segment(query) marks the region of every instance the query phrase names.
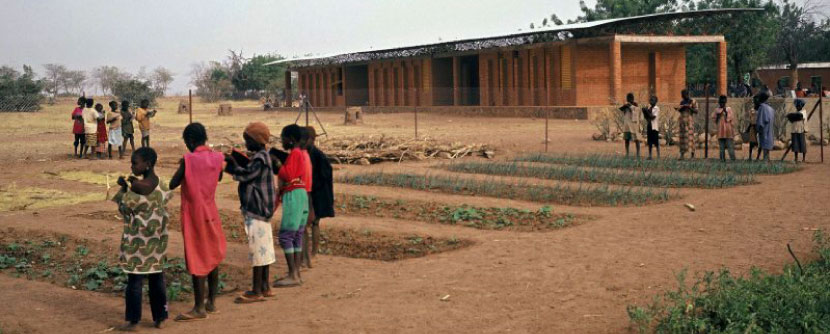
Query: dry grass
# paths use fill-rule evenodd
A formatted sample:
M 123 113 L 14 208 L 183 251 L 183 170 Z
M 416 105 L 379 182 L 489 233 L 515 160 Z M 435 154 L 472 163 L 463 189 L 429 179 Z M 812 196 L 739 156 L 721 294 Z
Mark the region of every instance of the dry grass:
M 15 183 L 10 185 L 0 188 L 0 212 L 44 208 L 48 207 L 65 206 L 86 202 L 106 200 L 104 193 L 71 193 L 50 189 L 31 187 L 17 187 Z

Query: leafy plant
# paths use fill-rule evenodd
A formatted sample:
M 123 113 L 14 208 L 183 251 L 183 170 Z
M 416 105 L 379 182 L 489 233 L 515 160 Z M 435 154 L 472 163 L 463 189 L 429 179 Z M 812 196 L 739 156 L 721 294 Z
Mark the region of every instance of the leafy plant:
M 722 163 L 716 160 L 688 160 L 680 161 L 673 159 L 641 160 L 626 158 L 622 156 L 597 154 L 587 155 L 562 155 L 532 154 L 517 158 L 515 161 L 567 165 L 598 168 L 630 169 L 682 172 L 691 172 L 704 174 L 715 173 L 753 174 L 784 174 L 797 171 L 801 168 L 791 163 L 774 161 L 770 163 L 763 164 L 744 161 L 736 161 L 728 163 Z

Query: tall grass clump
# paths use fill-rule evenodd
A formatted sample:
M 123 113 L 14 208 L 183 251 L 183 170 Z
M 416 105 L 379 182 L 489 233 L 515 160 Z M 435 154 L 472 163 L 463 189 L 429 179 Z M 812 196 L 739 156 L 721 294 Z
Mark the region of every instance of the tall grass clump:
M 467 173 L 510 176 L 527 177 L 567 181 L 601 183 L 630 186 L 668 187 L 722 188 L 755 183 L 752 175 L 740 175 L 729 173 L 695 174 L 668 172 L 656 172 L 639 169 L 630 170 L 586 169 L 578 166 L 558 165 L 536 166 L 515 163 L 483 162 L 467 162 L 443 165 L 442 167 L 450 171 Z
M 515 161 L 570 165 L 586 167 L 607 168 L 636 168 L 667 171 L 678 171 L 704 173 L 722 173 L 727 172 L 741 174 L 784 174 L 797 171 L 798 167 L 794 164 L 775 161 L 769 163 L 753 162 L 742 160 L 732 161 L 724 163 L 717 160 L 686 160 L 680 161 L 672 159 L 643 160 L 626 158 L 622 156 L 597 154 L 593 155 L 559 155 L 534 154 L 516 158 Z
M 736 276 L 724 269 L 717 273 L 708 272 L 690 286 L 685 283 L 685 271 L 677 275 L 679 287 L 656 297 L 652 303 L 644 307 L 628 306 L 627 311 L 632 324 L 641 333 L 830 333 L 830 238 L 819 230 L 814 237 L 818 259 L 802 267 L 787 264 L 781 274 L 769 274 L 753 268 L 747 277 Z
M 492 180 L 480 180 L 453 176 L 431 175 L 419 175 L 403 173 L 399 174 L 386 174 L 382 172 L 346 174 L 337 178 L 337 182 L 359 185 L 389 186 L 421 190 L 429 190 L 452 194 L 480 195 L 484 196 L 531 201 L 535 202 L 582 206 L 611 206 L 640 205 L 665 202 L 677 196 L 669 194 L 667 190 L 656 190 L 636 188 L 625 188 L 611 189 L 607 186 L 581 186 L 576 187 L 563 185 L 549 186 L 528 184 L 524 182 L 508 183 Z

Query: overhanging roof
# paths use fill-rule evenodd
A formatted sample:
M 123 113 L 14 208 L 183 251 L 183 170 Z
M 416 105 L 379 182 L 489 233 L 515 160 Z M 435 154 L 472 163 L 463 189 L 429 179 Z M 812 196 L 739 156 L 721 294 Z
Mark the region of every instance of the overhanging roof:
M 494 36 L 485 36 L 461 39 L 450 41 L 364 51 L 323 56 L 315 56 L 274 61 L 265 65 L 280 64 L 288 64 L 290 68 L 296 68 L 364 62 L 372 60 L 409 57 L 454 52 L 461 52 L 503 47 L 517 46 L 547 41 L 563 40 L 571 38 L 573 34 L 608 28 L 612 29 L 619 27 L 657 20 L 662 21 L 735 13 L 764 11 L 764 8 L 727 8 L 725 9 L 710 9 L 694 11 L 662 13 L 644 15 L 554 26 L 554 27 L 523 32 L 506 34 Z
M 799 69 L 815 69 L 830 68 L 830 62 L 813 62 L 811 63 L 799 63 L 798 66 Z M 791 69 L 790 64 L 778 64 L 776 65 L 771 65 L 760 67 L 759 66 L 758 70 L 787 70 Z

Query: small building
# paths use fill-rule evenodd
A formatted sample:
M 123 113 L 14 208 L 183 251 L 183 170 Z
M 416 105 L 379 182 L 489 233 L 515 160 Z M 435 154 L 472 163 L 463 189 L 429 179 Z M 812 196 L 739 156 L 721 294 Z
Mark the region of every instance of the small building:
M 799 80 L 803 89 L 809 89 L 817 94 L 821 89 L 830 83 L 830 62 L 816 62 L 814 63 L 803 63 L 798 65 L 798 74 Z M 770 87 L 770 89 L 775 90 L 779 87 L 787 91 L 795 89 L 794 84 L 791 79 L 792 71 L 789 65 L 772 65 L 758 68 L 757 73 L 759 80 Z
M 664 101 L 680 101 L 680 91 L 686 87 L 686 45 L 705 43 L 716 44 L 717 91 L 726 94 L 726 57 L 727 43 L 722 35 L 681 36 L 643 34 L 647 23 L 662 22 L 714 15 L 732 15 L 761 9 L 720 9 L 687 12 L 665 13 L 564 25 L 509 34 L 330 56 L 282 60 L 274 63 L 287 63 L 289 67 L 286 77 L 287 97 L 291 96 L 291 71 L 297 72 L 297 89 L 306 94 L 311 104 L 316 107 L 366 106 L 391 110 L 414 106 L 444 110 L 453 107 L 501 108 L 556 107 L 551 109 L 565 111 L 568 107 L 607 106 L 624 100 L 626 93 L 633 92 L 642 98 L 654 93 Z

